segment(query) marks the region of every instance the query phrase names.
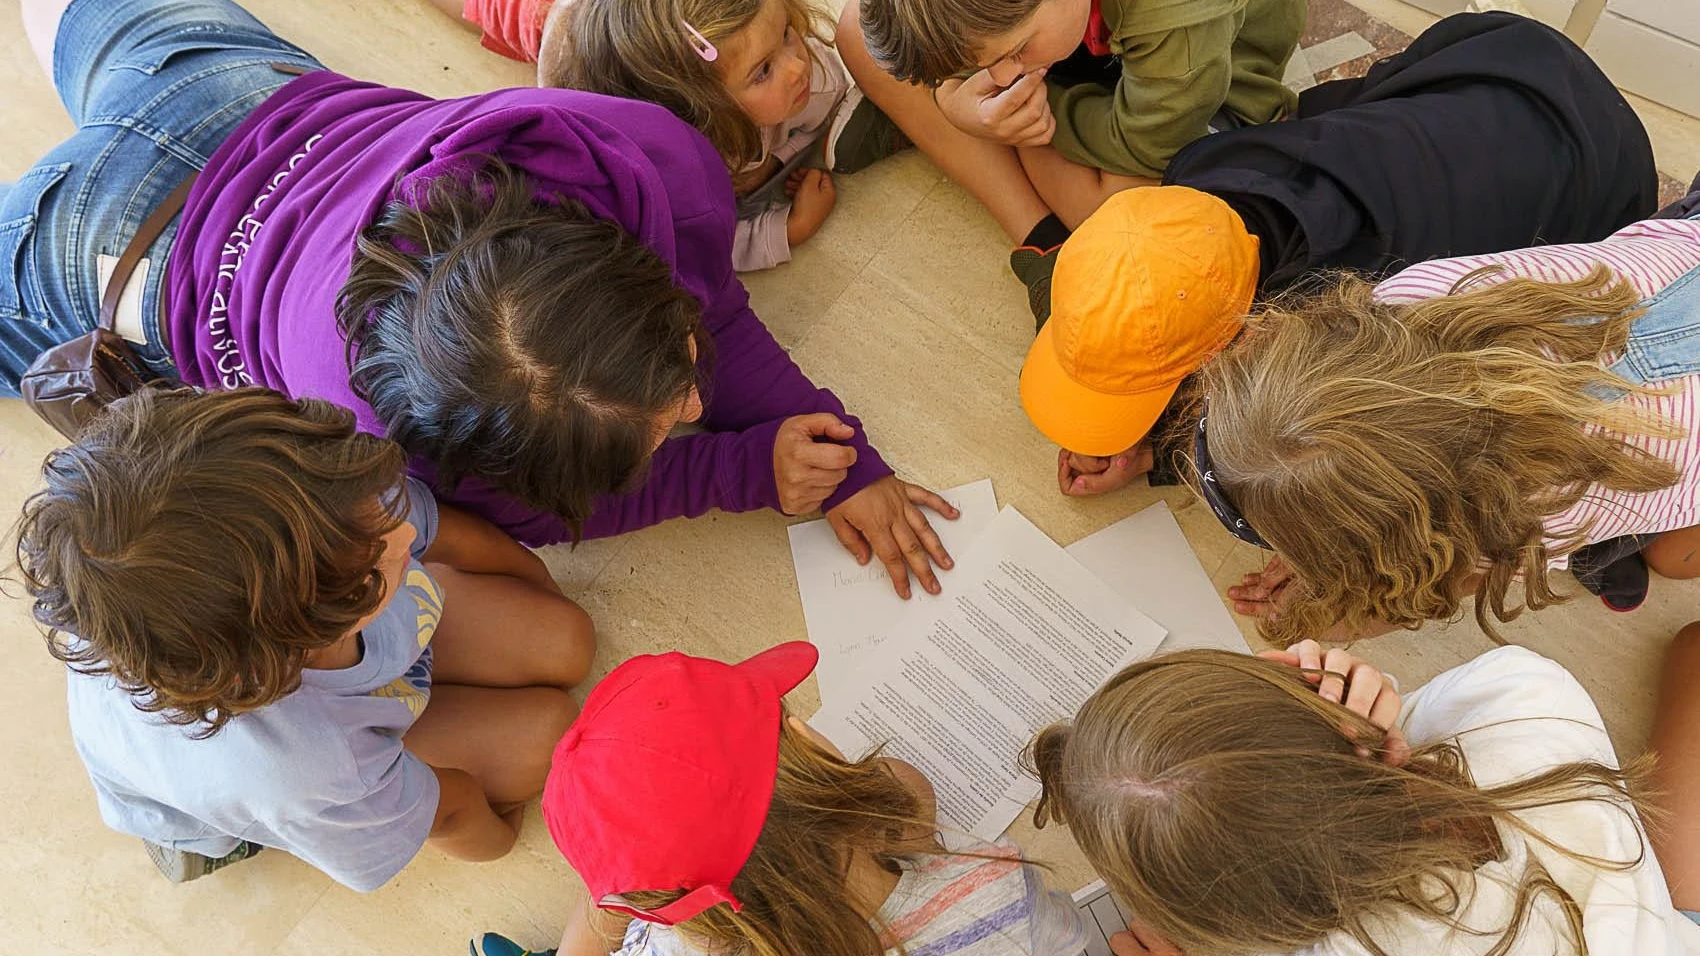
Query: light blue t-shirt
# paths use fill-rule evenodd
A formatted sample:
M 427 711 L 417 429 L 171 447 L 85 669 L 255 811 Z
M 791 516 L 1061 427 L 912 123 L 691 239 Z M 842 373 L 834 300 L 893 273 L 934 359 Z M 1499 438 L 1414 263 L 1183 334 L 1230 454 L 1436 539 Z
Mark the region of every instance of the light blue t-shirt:
M 300 688 L 277 702 L 234 718 L 209 739 L 193 739 L 194 727 L 179 727 L 135 708 L 131 698 L 109 677 L 69 673 L 68 701 L 72 735 L 93 783 L 103 819 L 110 827 L 157 843 L 216 857 L 232 851 L 241 839 L 291 852 L 357 891 L 373 891 L 399 872 L 422 847 L 434 821 L 439 795 L 435 774 L 423 761 L 404 750 L 402 738 L 427 705 L 431 683 L 431 640 L 443 612 L 443 591 L 418 560 L 437 534 L 437 505 L 428 488 L 410 477 L 406 485 L 410 522 L 418 530 L 402 586 L 361 634 L 363 658 L 350 669 L 303 671 Z

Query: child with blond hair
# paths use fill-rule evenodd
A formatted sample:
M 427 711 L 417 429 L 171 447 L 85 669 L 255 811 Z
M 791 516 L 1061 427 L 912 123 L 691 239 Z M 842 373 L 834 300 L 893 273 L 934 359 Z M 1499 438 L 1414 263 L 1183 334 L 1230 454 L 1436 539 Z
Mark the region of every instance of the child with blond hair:
M 395 443 L 357 431 L 354 413 L 320 401 L 251 388 L 212 393 L 143 391 L 112 404 L 71 446 L 49 455 L 43 471 L 47 487 L 27 500 L 17 542 L 20 570 L 53 655 L 68 665 L 69 724 L 107 825 L 142 839 L 157 867 L 174 882 L 193 880 L 271 847 L 292 853 L 354 890 L 373 890 L 393 877 L 427 844 L 462 860 L 487 861 L 505 855 L 516 840 L 523 806 L 541 791 L 551 748 L 577 712 L 568 690 L 584 679 L 594 651 L 593 627 L 583 610 L 562 595 L 540 560 L 490 524 L 436 502 L 426 485 L 404 475 L 404 457 Z
M 1274 561 L 1229 592 L 1241 612 L 1260 616 L 1265 634 L 1277 641 L 1326 632 L 1362 635 L 1456 617 L 1471 597 L 1483 629 L 1563 599 L 1548 572 L 1568 568 L 1582 548 L 1620 540 L 1629 550 L 1594 587 L 1614 610 L 1631 610 L 1646 597 L 1650 571 L 1669 578 L 1700 577 L 1700 348 L 1700 220 L 1653 219 L 1631 225 L 1597 243 L 1546 246 L 1418 264 L 1374 287 L 1357 277 L 1337 277 L 1319 294 L 1279 303 L 1253 321 L 1253 330 L 1203 368 L 1202 386 L 1208 405 L 1191 443 L 1202 489 L 1236 535 L 1275 551 Z
M 539 57 L 539 85 L 588 91 L 659 104 L 704 133 L 726 162 L 739 198 L 733 256 L 738 272 L 769 268 L 789 260 L 793 249 L 815 235 L 837 202 L 831 172 L 852 173 L 908 145 L 893 125 L 853 86 L 830 40 L 829 15 L 811 0 L 559 0 L 550 13 Z
M 807 677 L 819 656 L 811 644 L 792 641 L 735 665 L 674 653 L 633 658 L 612 672 L 588 696 L 582 716 L 558 745 L 543 802 L 550 834 L 589 889 L 561 942 L 560 956 L 787 956 L 878 956 L 886 952 L 949 956 L 1075 956 L 1085 943 L 1084 926 L 1068 898 L 1047 890 L 1014 847 L 939 834 L 932 787 L 914 767 L 876 754 L 853 762 L 786 709 L 781 698 Z M 519 956 L 523 949 L 489 933 L 475 944 L 474 956 Z
M 1620 768 L 1602 720 L 1583 688 L 1559 665 L 1521 647 L 1502 647 L 1437 677 L 1402 701 L 1376 670 L 1338 649 L 1319 662 L 1314 643 L 1298 659 L 1270 660 L 1212 650 L 1182 651 L 1135 664 L 1114 677 L 1067 722 L 1041 732 L 1030 752 L 1044 788 L 1036 819 L 1065 823 L 1089 860 L 1136 918 L 1130 932 L 1111 941 L 1117 955 L 1194 953 L 1215 956 L 1428 956 L 1437 952 L 1465 956 L 1676 956 L 1700 952 L 1700 927 L 1676 909 L 1639 817 L 1648 761 Z

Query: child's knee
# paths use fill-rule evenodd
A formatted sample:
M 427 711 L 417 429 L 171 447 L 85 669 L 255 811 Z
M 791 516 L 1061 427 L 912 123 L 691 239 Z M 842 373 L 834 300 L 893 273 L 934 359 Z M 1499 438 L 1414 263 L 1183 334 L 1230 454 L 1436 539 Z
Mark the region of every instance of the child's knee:
M 578 704 L 566 691 L 553 688 L 526 688 L 531 695 L 530 714 L 525 726 L 526 739 L 519 742 L 526 764 L 543 768 L 536 784 L 541 788 L 542 778 L 546 774 L 555 748 L 578 715 Z
M 1667 660 L 1669 664 L 1693 665 L 1700 664 L 1700 620 L 1685 625 L 1674 637 L 1667 651 Z
M 578 604 L 565 597 L 558 597 L 555 609 L 558 620 L 555 626 L 561 646 L 560 651 L 551 662 L 553 667 L 548 683 L 565 690 L 578 686 L 587 677 L 595 655 L 597 642 L 595 625 L 589 614 Z
M 1643 556 L 1650 570 L 1668 579 L 1682 580 L 1700 577 L 1700 529 L 1684 528 L 1662 534 L 1643 550 Z

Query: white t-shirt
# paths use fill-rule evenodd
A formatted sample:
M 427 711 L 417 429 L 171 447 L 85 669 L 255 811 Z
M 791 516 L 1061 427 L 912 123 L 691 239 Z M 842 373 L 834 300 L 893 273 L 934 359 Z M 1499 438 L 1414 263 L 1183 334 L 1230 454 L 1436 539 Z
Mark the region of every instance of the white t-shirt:
M 1479 867 L 1473 896 L 1460 912 L 1460 922 L 1491 935 L 1472 936 L 1412 915 L 1396 914 L 1371 932 L 1390 956 L 1466 956 L 1488 952 L 1510 919 L 1516 888 L 1532 855 L 1583 910 L 1585 936 L 1591 956 L 1673 956 L 1700 953 L 1700 928 L 1675 909 L 1658 863 L 1636 820 L 1597 801 L 1539 808 L 1519 814 L 1519 818 L 1553 841 L 1573 851 L 1612 860 L 1632 860 L 1646 848 L 1642 864 L 1629 871 L 1604 870 L 1575 861 L 1502 825 L 1498 830 L 1508 858 Z M 1413 747 L 1457 738 L 1477 785 L 1492 786 L 1526 778 L 1565 763 L 1590 760 L 1617 767 L 1617 759 L 1598 712 L 1582 687 L 1558 664 L 1522 647 L 1500 648 L 1439 676 L 1408 698 L 1400 721 Z M 1542 895 L 1509 956 L 1551 956 L 1573 952 L 1561 907 L 1550 895 Z M 1367 951 L 1351 936 L 1338 934 L 1304 951 L 1305 956 L 1367 956 Z

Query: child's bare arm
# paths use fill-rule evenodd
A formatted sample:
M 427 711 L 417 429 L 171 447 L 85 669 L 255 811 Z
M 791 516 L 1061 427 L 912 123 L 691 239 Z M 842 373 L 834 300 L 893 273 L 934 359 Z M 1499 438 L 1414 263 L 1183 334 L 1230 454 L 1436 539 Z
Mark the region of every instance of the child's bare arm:
M 428 842 L 450 856 L 473 863 L 499 859 L 510 851 L 518 837 L 518 812 L 513 812 L 513 821 L 499 816 L 489 803 L 482 788 L 470 774 L 459 769 L 432 767 L 439 784 L 439 801 Z
M 561 592 L 542 560 L 533 552 L 514 541 L 508 534 L 482 518 L 450 506 L 439 504 L 437 535 L 421 560 L 441 563 L 465 572 L 509 575 L 531 583 L 557 594 Z
M 601 910 L 593 906 L 586 895 L 580 893 L 573 913 L 570 917 L 558 950 L 559 956 L 606 956 L 619 947 L 631 918 Z
M 458 24 L 469 30 L 477 30 L 477 26 L 463 19 L 464 0 L 430 0 L 431 5 L 452 18 Z

